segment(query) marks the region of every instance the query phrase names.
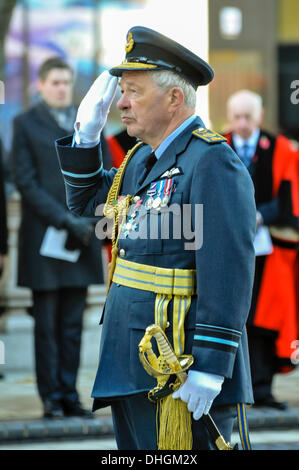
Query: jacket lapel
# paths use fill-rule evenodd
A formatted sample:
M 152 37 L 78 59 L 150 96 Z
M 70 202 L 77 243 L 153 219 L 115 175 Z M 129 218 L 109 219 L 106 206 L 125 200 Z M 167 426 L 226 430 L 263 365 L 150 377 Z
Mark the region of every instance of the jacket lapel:
M 60 128 L 54 118 L 50 113 L 46 106 L 43 102 L 39 102 L 36 106 L 36 112 L 38 116 L 40 121 L 43 122 L 45 126 L 55 128 L 57 133 L 57 129 L 61 129 Z
M 38 116 L 40 121 L 43 122 L 46 127 L 51 127 L 56 130 L 56 133 L 62 132 L 69 132 L 68 130 L 61 127 L 59 125 L 55 119 L 51 114 L 46 104 L 42 101 L 36 105 L 36 112 Z
M 174 140 L 167 148 L 158 160 L 149 173 L 143 182 L 142 181 L 146 170 L 141 170 L 142 174 L 140 174 L 139 182 L 142 182 L 141 185 L 137 183 L 137 193 L 142 191 L 152 182 L 156 180 L 167 170 L 175 166 L 177 156 L 183 152 L 188 144 L 192 136 L 192 131 L 200 127 L 205 127 L 202 121 L 199 117 L 196 117 L 192 123 L 180 134 Z M 144 164 L 145 158 L 143 162 Z

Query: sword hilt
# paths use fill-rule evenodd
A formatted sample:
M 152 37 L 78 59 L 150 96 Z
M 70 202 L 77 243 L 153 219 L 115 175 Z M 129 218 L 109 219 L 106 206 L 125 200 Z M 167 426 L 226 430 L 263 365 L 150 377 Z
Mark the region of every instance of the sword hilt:
M 166 337 L 163 333 L 163 330 L 158 330 L 153 333 L 153 337 L 154 336 L 157 342 L 160 351 L 162 355 L 172 370 L 177 376 L 182 385 L 186 381 L 187 377 L 187 372 L 183 371 L 179 361 L 173 350 Z
M 145 336 L 148 342 L 151 336 L 154 336 L 161 354 L 164 358 L 168 364 L 174 374 L 176 374 L 182 385 L 186 381 L 187 377 L 187 373 L 183 370 L 181 365 L 176 355 L 163 330 L 159 325 L 154 324 L 147 327 Z M 209 413 L 202 416 L 201 420 L 202 419 L 212 438 L 218 450 L 233 450 L 232 446 L 226 442 L 224 438 L 221 434 L 216 424 Z

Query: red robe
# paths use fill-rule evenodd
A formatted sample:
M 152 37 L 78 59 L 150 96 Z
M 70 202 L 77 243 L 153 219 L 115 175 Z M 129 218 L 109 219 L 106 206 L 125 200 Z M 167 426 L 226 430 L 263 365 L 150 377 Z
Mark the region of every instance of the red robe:
M 127 152 L 132 148 L 133 148 L 136 143 L 136 138 L 129 136 L 125 130 L 115 135 L 109 135 L 106 139 L 111 156 L 112 154 L 113 166 L 118 169 L 123 160 Z
M 299 225 L 299 158 L 288 139 L 282 136 L 274 137 L 262 129 L 254 157 L 249 168 L 255 188 L 255 195 L 257 208 L 262 214 L 265 209 L 266 218 L 265 223 L 270 229 L 273 247 L 273 252 L 266 256 L 257 256 L 255 279 L 251 308 L 247 324 L 259 329 L 261 333 L 274 334 L 275 340 L 278 372 L 287 372 L 293 369 L 291 357 L 294 352 L 294 341 L 299 338 L 298 316 L 297 312 L 298 306 L 298 288 L 296 272 L 298 271 Z M 271 215 L 267 209 L 267 204 L 274 200 L 278 200 L 278 210 Z M 231 134 L 227 134 L 228 144 L 234 148 Z

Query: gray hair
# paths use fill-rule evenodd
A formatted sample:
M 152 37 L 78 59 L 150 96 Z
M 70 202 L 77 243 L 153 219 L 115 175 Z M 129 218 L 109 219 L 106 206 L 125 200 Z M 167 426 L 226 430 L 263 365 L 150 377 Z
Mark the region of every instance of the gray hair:
M 184 95 L 185 105 L 189 108 L 195 108 L 196 104 L 196 92 L 192 85 L 188 82 L 182 77 L 176 73 L 169 70 L 163 70 L 159 71 L 151 71 L 154 82 L 163 92 L 167 92 L 169 90 L 174 87 L 178 87 L 182 90 Z
M 227 102 L 227 110 L 228 114 L 236 107 L 240 105 L 245 105 L 252 110 L 252 114 L 253 118 L 257 120 L 260 119 L 263 108 L 263 105 L 261 96 L 254 92 L 250 90 L 244 89 L 245 90 L 240 90 L 236 92 L 230 96 Z

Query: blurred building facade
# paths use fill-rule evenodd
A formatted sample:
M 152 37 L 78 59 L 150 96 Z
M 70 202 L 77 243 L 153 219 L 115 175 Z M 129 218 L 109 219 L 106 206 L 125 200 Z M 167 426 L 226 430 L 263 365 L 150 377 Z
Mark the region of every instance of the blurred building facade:
M 294 90 L 295 82 L 299 80 L 299 30 L 298 26 L 299 10 L 299 2 L 295 0 L 253 0 L 249 2 L 245 0 L 211 0 L 209 4 L 209 60 L 215 71 L 215 78 L 210 87 L 210 119 L 215 128 L 221 131 L 226 125 L 226 101 L 229 95 L 240 89 L 247 88 L 259 93 L 263 99 L 265 110 L 265 126 L 271 131 L 279 131 L 299 142 L 299 121 L 298 116 L 299 106 L 296 102 Z
M 155 28 L 160 22 L 141 13 L 151 3 L 157 17 L 169 0 L 164 0 L 163 4 L 154 0 L 54 0 L 47 2 L 40 0 L 19 0 L 15 6 L 5 44 L 5 107 L 0 105 L 1 135 L 5 149 L 9 149 L 11 134 L 11 121 L 15 115 L 36 101 L 35 81 L 40 62 L 52 55 L 59 55 L 69 62 L 75 71 L 75 82 L 74 101 L 79 103 L 90 84 L 101 71 L 115 60 L 117 50 L 121 59 L 123 50 L 121 46 L 125 32 L 135 19 L 148 26 L 150 21 Z M 299 16 L 299 2 L 295 0 L 219 0 L 198 0 L 198 13 L 208 5 L 209 60 L 215 70 L 215 79 L 209 86 L 209 108 L 211 125 L 219 131 L 225 126 L 226 118 L 225 104 L 229 95 L 240 88 L 249 88 L 261 94 L 265 105 L 265 123 L 271 130 L 281 130 L 299 141 L 298 108 L 291 100 L 291 84 L 299 78 L 299 29 L 296 21 Z M 173 0 L 172 18 L 168 23 L 173 23 L 178 39 L 186 38 L 189 25 L 179 21 L 183 16 L 182 12 L 194 9 L 194 0 L 179 1 Z M 198 43 L 202 41 L 201 33 L 191 24 L 194 49 L 198 51 Z M 108 124 L 111 132 L 118 128 L 117 114 L 113 114 Z

